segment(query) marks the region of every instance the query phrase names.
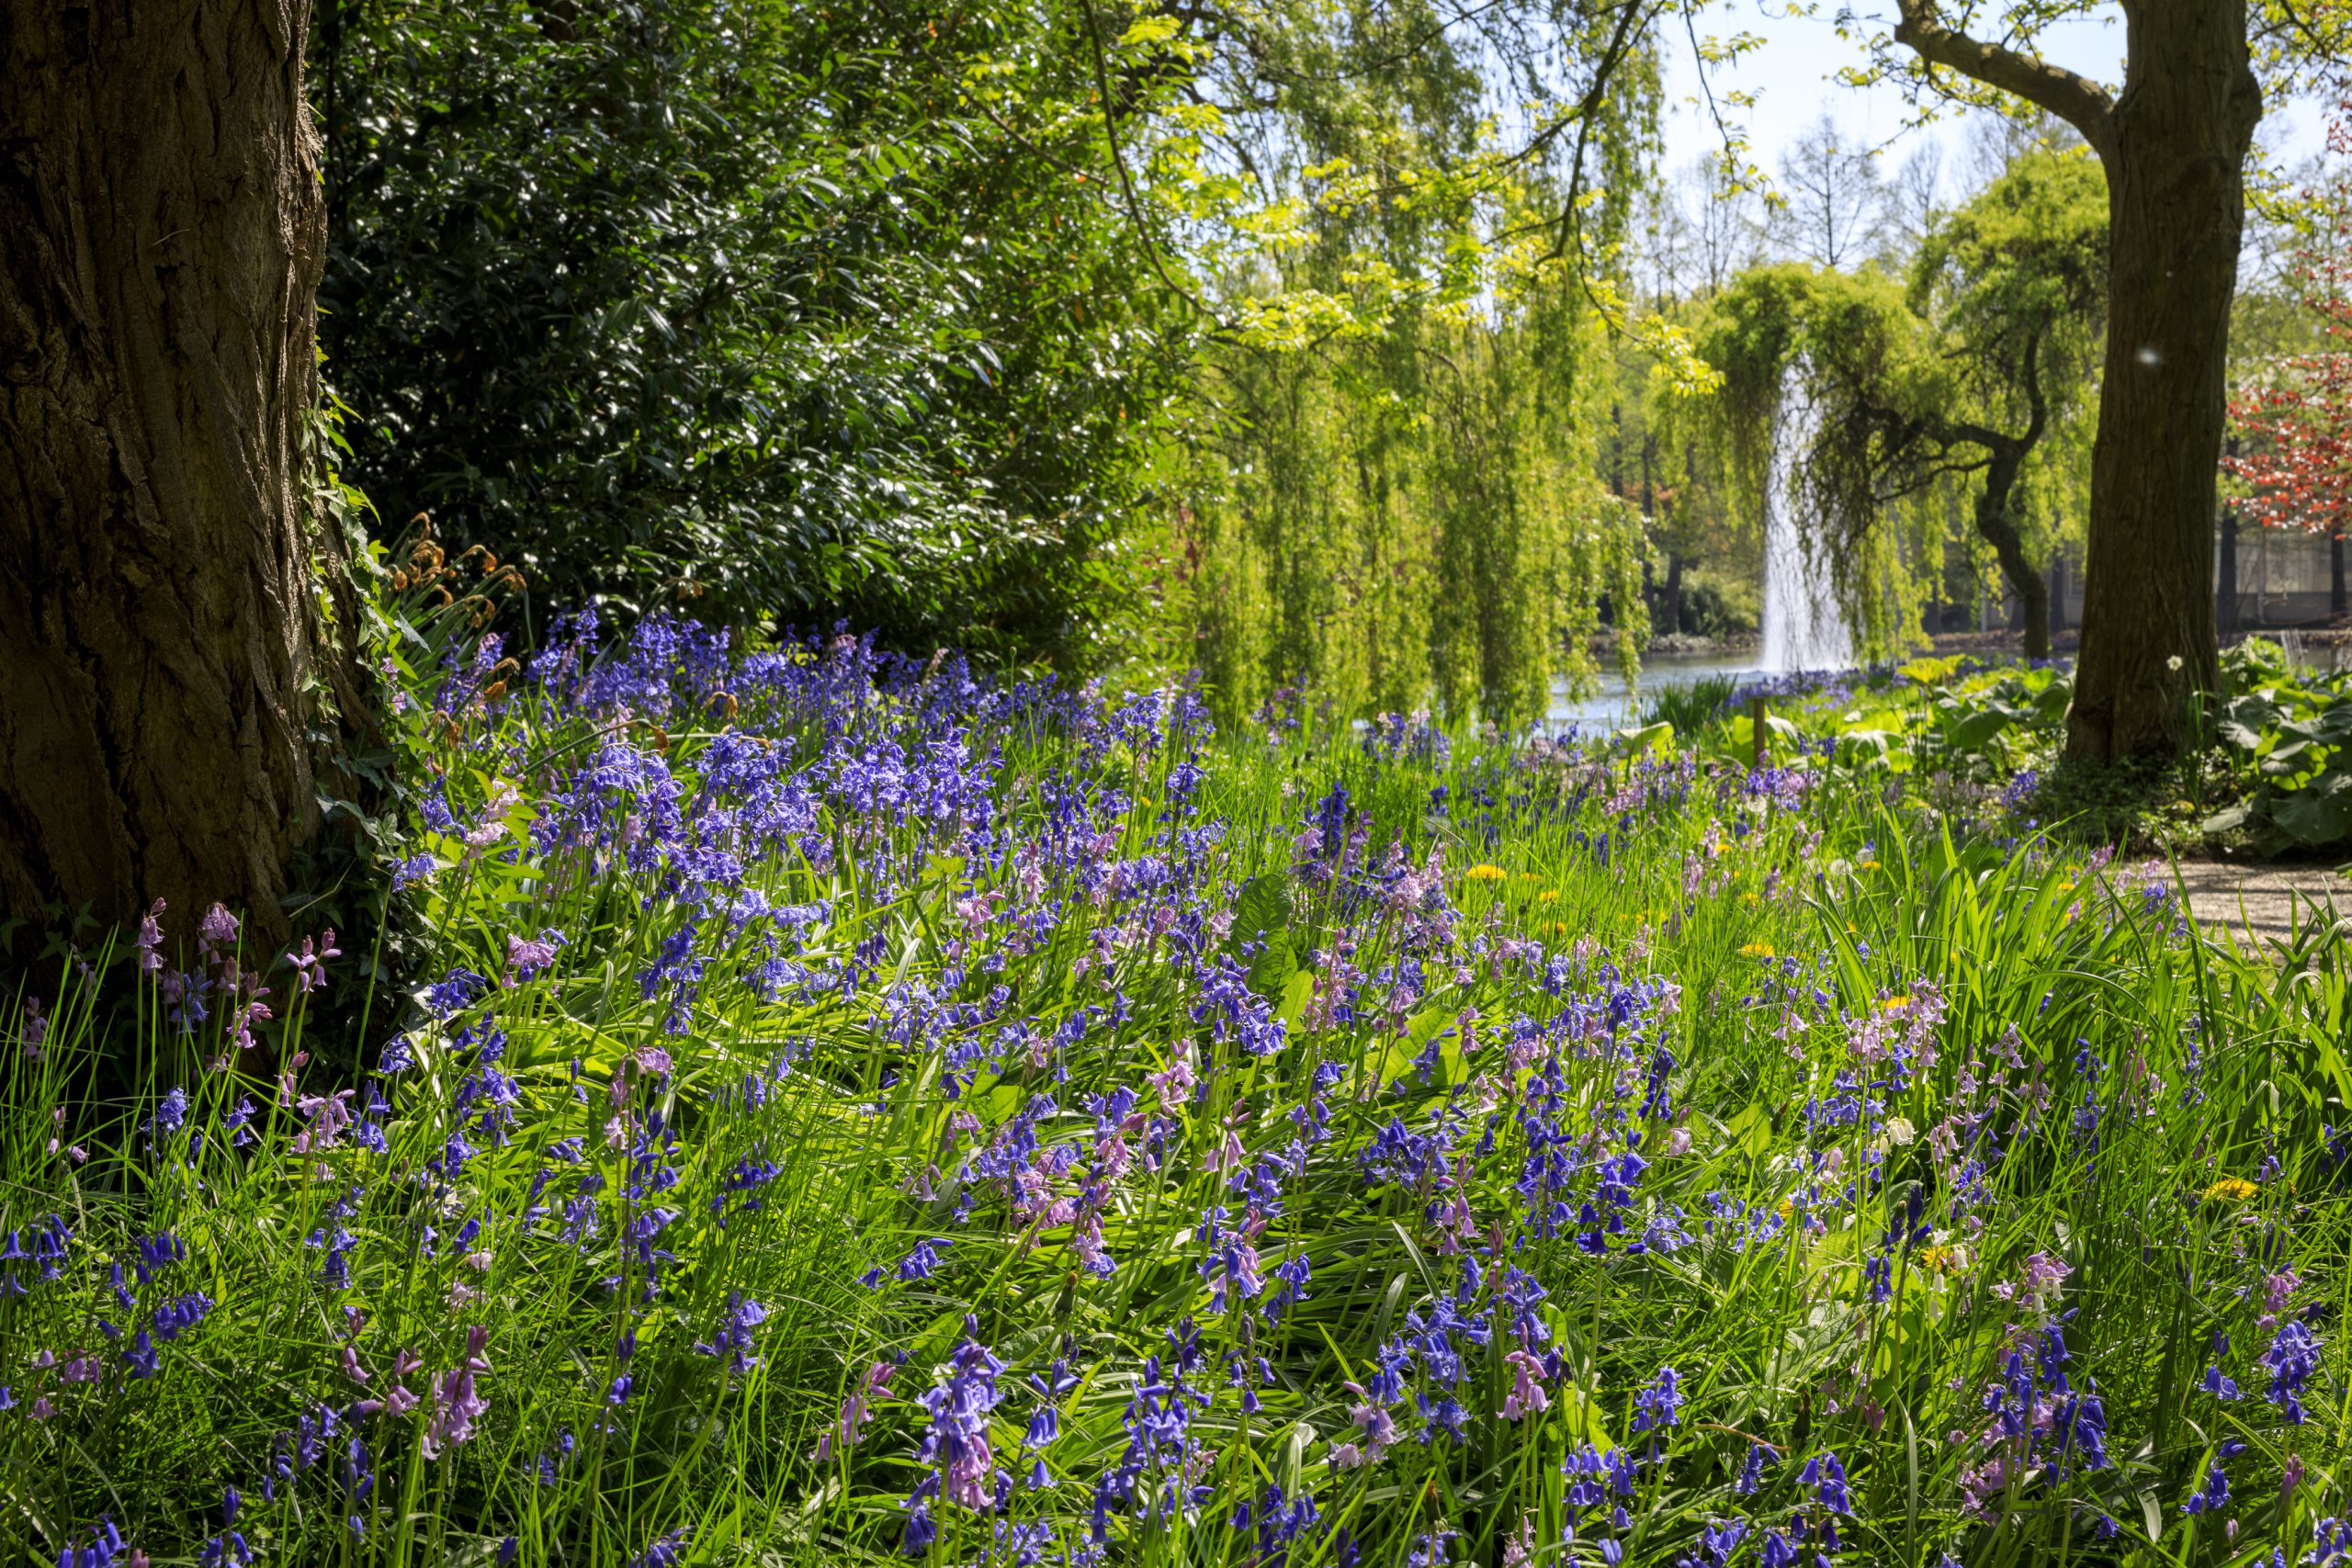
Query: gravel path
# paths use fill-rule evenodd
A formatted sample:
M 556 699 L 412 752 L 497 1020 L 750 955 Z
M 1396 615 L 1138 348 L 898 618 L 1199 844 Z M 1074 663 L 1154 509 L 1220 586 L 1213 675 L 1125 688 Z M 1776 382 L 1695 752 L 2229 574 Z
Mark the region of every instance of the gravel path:
M 2352 879 L 2326 865 L 2262 866 L 2214 862 L 2182 863 L 2179 869 L 2192 912 L 2209 931 L 2225 927 L 2242 942 L 2251 941 L 2256 946 L 2288 940 L 2294 924 L 2352 915 Z

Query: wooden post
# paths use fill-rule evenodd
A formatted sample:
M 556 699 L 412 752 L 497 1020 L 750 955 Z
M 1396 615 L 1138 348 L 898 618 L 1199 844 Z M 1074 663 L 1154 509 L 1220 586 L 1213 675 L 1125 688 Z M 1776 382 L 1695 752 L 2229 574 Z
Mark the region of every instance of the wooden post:
M 1764 765 L 1769 755 L 1767 721 L 1768 699 L 1761 694 L 1751 698 L 1751 712 L 1753 726 L 1753 766 L 1759 769 Z

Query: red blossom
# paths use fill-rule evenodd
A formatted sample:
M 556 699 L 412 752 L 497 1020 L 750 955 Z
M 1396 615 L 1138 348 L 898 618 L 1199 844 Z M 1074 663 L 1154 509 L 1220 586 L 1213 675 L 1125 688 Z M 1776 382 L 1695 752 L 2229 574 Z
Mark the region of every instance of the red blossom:
M 2267 382 L 2233 400 L 2232 416 L 2252 449 L 2223 463 L 2227 471 L 2245 484 L 2245 512 L 2259 525 L 2316 532 L 2352 532 L 2352 171 L 2338 167 L 2324 187 L 2310 193 L 2313 207 L 2312 227 L 2295 253 L 2303 306 L 2316 316 L 2324 348 L 2276 361 Z M 2333 159 L 2352 158 L 2352 94 L 2347 94 L 2331 119 L 2327 146 Z

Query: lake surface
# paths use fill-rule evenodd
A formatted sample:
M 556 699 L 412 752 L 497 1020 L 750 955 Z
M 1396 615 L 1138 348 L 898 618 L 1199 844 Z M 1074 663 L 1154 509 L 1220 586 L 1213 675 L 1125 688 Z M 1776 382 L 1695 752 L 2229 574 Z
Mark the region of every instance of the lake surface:
M 1759 672 L 1759 661 L 1755 652 L 1724 654 L 1657 654 L 1643 659 L 1637 692 L 1629 688 L 1612 663 L 1604 662 L 1600 686 L 1589 697 L 1570 698 L 1564 684 L 1555 684 L 1548 717 L 1555 730 L 1572 723 L 1586 734 L 1624 727 L 1634 721 L 1643 703 L 1662 689 L 1690 685 L 1705 677 L 1724 675 L 1744 678 Z

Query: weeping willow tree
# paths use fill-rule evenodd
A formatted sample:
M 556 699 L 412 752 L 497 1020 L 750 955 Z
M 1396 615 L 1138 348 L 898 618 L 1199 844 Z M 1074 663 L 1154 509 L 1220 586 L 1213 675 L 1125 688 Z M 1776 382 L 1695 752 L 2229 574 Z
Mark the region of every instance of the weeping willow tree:
M 1543 715 L 1555 679 L 1588 681 L 1596 671 L 1589 646 L 1606 607 L 1625 653 L 1647 634 L 1640 587 L 1646 547 L 1638 513 L 1600 485 L 1593 463 L 1605 327 L 1554 291 L 1551 298 L 1499 299 L 1477 310 L 1418 307 L 1398 311 L 1377 332 L 1295 346 L 1242 345 L 1217 365 L 1219 417 L 1200 454 L 1183 522 L 1190 555 L 1204 564 L 1190 595 L 1202 666 L 1228 702 L 1246 706 L 1283 681 L 1307 684 L 1349 714 L 1431 706 L 1510 723 Z
M 2079 539 L 2087 515 L 2097 380 L 2103 347 L 2108 287 L 2108 228 L 2105 176 L 2088 148 L 2023 153 L 1979 196 L 1930 228 L 1912 265 L 1907 302 L 1924 321 L 1935 323 L 1956 383 L 1958 403 L 1933 434 L 1945 449 L 1975 454 L 1951 465 L 1968 501 L 1975 534 L 1994 554 L 2022 607 L 2027 656 L 2047 658 L 2049 647 L 2048 564 L 2058 547 Z
M 1343 716 L 1425 707 L 1514 725 L 1544 715 L 1556 683 L 1594 678 L 1593 635 L 1608 624 L 1629 667 L 1647 632 L 1641 582 L 1647 548 L 1638 514 L 1599 482 L 1594 455 L 1606 421 L 1611 333 L 1660 333 L 1623 309 L 1613 276 L 1628 209 L 1656 154 L 1656 64 L 1618 28 L 1542 28 L 1540 50 L 1498 28 L 1464 26 L 1458 7 L 1348 3 L 1266 6 L 1233 21 L 1194 57 L 1210 107 L 1160 146 L 1155 186 L 1188 192 L 1192 273 L 1220 328 L 1170 466 L 1170 530 L 1157 550 L 1163 629 L 1226 709 L 1247 711 L 1281 685 L 1303 684 Z M 1500 114 L 1521 117 L 1509 138 L 1495 130 Z
M 1947 518 L 1967 515 L 1976 543 L 1991 553 L 2023 609 L 2025 652 L 2046 658 L 2049 649 L 2048 555 L 2078 527 L 2087 488 L 2094 368 L 2101 351 L 2106 276 L 2105 201 L 2100 170 L 2086 152 L 2025 153 L 1974 199 L 1931 228 L 1905 282 L 1872 268 L 1849 274 L 1789 264 L 1750 269 L 1711 302 L 1696 335 L 1699 354 L 1721 374 L 1715 389 L 1668 414 L 1691 422 L 1724 457 L 1744 507 L 1760 512 L 1781 444 L 1800 444 L 1783 457 L 1807 549 L 1847 608 L 1868 655 L 1885 658 L 1909 637 L 1930 562 L 1939 571 Z
M 1807 559 L 1844 607 L 1864 657 L 1883 658 L 1901 649 L 1924 587 L 1930 540 L 1942 537 L 1926 420 L 1952 400 L 1950 368 L 1894 278 L 1873 269 L 1849 274 L 1793 263 L 1751 267 L 1707 303 L 1695 330 L 1697 352 L 1721 377 L 1713 390 L 1696 399 L 1664 398 L 1658 418 L 1710 449 L 1723 468 L 1736 511 L 1760 516 L 1776 477 L 1776 456 L 1783 442 L 1796 446 L 1782 460 Z

